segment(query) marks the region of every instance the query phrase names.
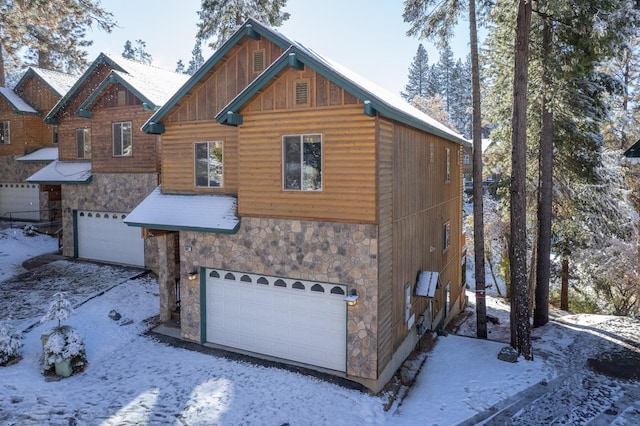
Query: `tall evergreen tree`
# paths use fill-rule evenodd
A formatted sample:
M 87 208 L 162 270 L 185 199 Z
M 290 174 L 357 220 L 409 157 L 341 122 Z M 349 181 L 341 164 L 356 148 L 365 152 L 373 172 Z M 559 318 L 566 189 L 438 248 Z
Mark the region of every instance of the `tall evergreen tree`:
M 454 102 L 453 87 L 455 83 L 454 82 L 455 62 L 452 50 L 448 42 L 441 46 L 439 60 L 435 67 L 434 75 L 435 75 L 437 87 L 439 87 L 439 92 L 442 96 L 445 102 L 445 109 L 448 115 L 452 115 L 452 105 Z
M 412 24 L 407 34 L 411 36 L 418 35 L 423 38 L 436 38 L 443 47 L 453 35 L 458 18 L 463 12 L 468 11 L 472 81 L 472 104 L 473 108 L 472 123 L 473 151 L 473 188 L 474 248 L 476 291 L 477 338 L 487 338 L 485 286 L 485 267 L 482 168 L 482 140 L 481 117 L 479 55 L 478 42 L 476 0 L 469 0 L 467 6 L 462 0 L 450 0 L 446 1 L 432 0 L 404 0 L 403 20 Z M 482 4 L 489 3 L 482 0 Z
M 186 68 L 181 58 L 176 64 L 176 67 L 175 72 L 178 73 L 185 73 Z
M 201 44 L 201 40 L 196 40 L 195 46 L 192 51 L 192 57 L 189 63 L 188 67 L 185 72 L 187 74 L 192 75 L 203 65 L 205 61 L 202 53 Z
M 452 74 L 452 84 L 450 90 L 451 103 L 449 104 L 451 120 L 457 130 L 469 139 L 472 137 L 472 95 L 471 72 L 471 63 L 469 55 L 464 63 L 460 58 L 456 62 Z
M 247 18 L 251 17 L 272 27 L 280 27 L 291 15 L 283 10 L 286 6 L 287 0 L 202 0 L 201 9 L 198 13 L 199 17 L 197 39 L 204 41 L 211 40 L 209 46 L 214 49 L 219 48 L 230 36 Z
M 41 67 L 69 72 L 77 72 L 87 64 L 86 53 L 82 48 L 91 45 L 92 41 L 86 39 L 87 32 L 94 24 L 103 31 L 110 32 L 115 24 L 112 14 L 103 9 L 98 0 L 2 0 L 0 4 L 0 63 L 2 66 L 0 83 L 4 84 L 4 60 L 20 61 L 21 48 L 27 47 L 27 60 Z
M 428 53 L 422 44 L 419 44 L 416 54 L 409 69 L 408 82 L 405 87 L 405 91 L 400 93 L 402 97 L 409 102 L 416 96 L 420 96 L 424 98 L 433 97 L 436 93 L 436 91 L 433 79 L 432 69 L 429 63 Z
M 131 41 L 127 40 L 125 43 L 123 52 L 122 53 L 122 57 L 145 64 L 152 64 L 152 57 L 146 50 L 146 42 L 140 39 L 137 39 L 135 48 L 133 47 Z

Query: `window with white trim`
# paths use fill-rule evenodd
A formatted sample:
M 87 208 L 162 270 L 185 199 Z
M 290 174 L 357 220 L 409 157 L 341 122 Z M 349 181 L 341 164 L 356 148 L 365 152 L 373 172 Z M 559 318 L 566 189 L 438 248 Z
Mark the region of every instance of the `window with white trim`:
M 118 122 L 113 124 L 113 156 L 132 156 L 132 126 L 131 122 Z
M 210 142 L 197 142 L 194 144 L 195 158 L 195 187 L 223 187 L 223 141 L 212 141 Z
M 283 136 L 282 148 L 283 150 L 283 189 L 295 191 L 322 191 L 322 136 L 319 134 L 310 134 L 308 135 L 295 135 Z
M 447 251 L 450 246 L 451 240 L 451 225 L 450 220 L 443 225 L 443 251 Z
M 77 156 L 80 159 L 91 159 L 91 128 L 85 128 L 83 129 L 76 129 Z
M 0 144 L 10 144 L 10 122 L 8 121 L 0 121 Z
M 445 148 L 445 180 L 446 182 L 450 182 L 451 174 L 450 153 L 450 149 L 449 148 Z
M 470 163 L 470 155 L 468 154 L 464 154 L 463 157 L 463 164 L 465 165 L 469 165 Z

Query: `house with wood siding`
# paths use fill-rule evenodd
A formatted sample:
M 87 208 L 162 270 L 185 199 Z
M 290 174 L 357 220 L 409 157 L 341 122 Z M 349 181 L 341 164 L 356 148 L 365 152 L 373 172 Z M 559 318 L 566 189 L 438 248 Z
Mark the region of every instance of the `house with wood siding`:
M 320 369 L 362 384 L 375 392 L 381 390 L 427 331 L 443 328 L 464 306 L 462 211 L 462 154 L 466 139 L 401 100 L 321 55 L 250 19 L 142 126 L 145 132 L 162 135 L 162 184 L 124 219 L 130 226 L 143 228 L 147 237 L 158 241 L 160 268 L 160 319 L 168 322 L 179 299 L 181 339 Z M 174 253 L 179 253 L 180 285 L 177 290 L 170 279 Z
M 70 89 L 77 77 L 63 73 L 29 66 L 14 88 L 0 87 L 0 219 L 14 219 L 38 221 L 47 221 L 59 218 L 60 185 L 42 185 L 26 182 L 27 177 L 58 157 L 57 128 L 43 122 L 43 117 Z
M 158 136 L 142 132 L 140 128 L 149 117 L 187 80 L 187 76 L 103 53 L 95 59 L 67 93 L 48 112 L 44 121 L 57 127 L 59 152 L 57 160 L 32 174 L 27 180 L 32 183 L 61 185 L 62 210 L 63 254 L 67 256 L 157 269 L 158 259 L 151 257 L 145 257 L 145 253 L 153 254 L 156 250 L 145 250 L 145 242 L 139 229 L 129 228 L 123 221 L 127 214 L 160 183 L 160 142 Z

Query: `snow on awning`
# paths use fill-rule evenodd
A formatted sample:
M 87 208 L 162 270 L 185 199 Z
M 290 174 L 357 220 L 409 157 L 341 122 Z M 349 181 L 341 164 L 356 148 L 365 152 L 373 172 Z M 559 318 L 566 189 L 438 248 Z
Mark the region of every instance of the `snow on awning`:
M 233 233 L 237 232 L 241 220 L 236 216 L 237 200 L 234 196 L 220 195 L 189 195 L 163 194 L 159 186 L 154 191 L 141 202 L 123 221 L 130 226 L 163 230 L 188 230 L 200 232 Z
M 90 181 L 92 175 L 90 162 L 68 162 L 55 160 L 28 178 L 26 182 L 50 184 L 73 183 L 86 183 Z
M 418 296 L 423 296 L 433 298 L 435 294 L 435 291 L 438 286 L 439 282 L 439 273 L 430 271 L 420 271 L 416 288 L 415 293 Z
M 29 154 L 23 156 L 16 159 L 18 161 L 52 161 L 57 160 L 58 156 L 58 147 L 45 147 L 37 150 Z

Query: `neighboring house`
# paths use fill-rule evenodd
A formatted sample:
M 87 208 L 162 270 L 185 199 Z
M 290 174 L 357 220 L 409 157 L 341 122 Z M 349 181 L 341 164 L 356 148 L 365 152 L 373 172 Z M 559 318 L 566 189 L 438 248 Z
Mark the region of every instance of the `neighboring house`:
M 143 133 L 139 128 L 189 77 L 102 53 L 90 65 L 64 97 L 51 109 L 45 118 L 45 122 L 58 127 L 59 159 L 29 177 L 28 182 L 62 185 L 62 201 L 63 255 L 113 263 L 134 265 L 157 269 L 157 258 L 145 257 L 145 241 L 139 231 L 122 223 L 125 216 L 160 183 L 160 137 Z M 146 252 L 152 254 L 157 251 L 150 248 Z
M 331 372 L 379 391 L 415 347 L 420 335 L 430 329 L 440 329 L 465 306 L 461 264 L 462 148 L 467 140 L 409 105 L 336 64 L 255 21 L 249 19 L 143 127 L 143 131 L 162 135 L 163 184 L 128 215 L 124 222 L 145 229 L 147 236 L 157 239 L 162 261 L 159 275 L 161 320 L 168 321 L 178 296 L 180 300 L 180 331 L 182 339 L 270 357 Z M 179 233 L 180 295 L 176 294 L 172 279 L 174 233 Z
M 0 86 L 0 219 L 14 219 L 38 221 L 59 219 L 60 185 L 42 185 L 26 182 L 27 177 L 46 164 L 57 158 L 57 141 L 56 128 L 43 122 L 43 117 L 66 93 L 75 81 L 76 77 L 59 72 L 29 67 L 13 89 Z

